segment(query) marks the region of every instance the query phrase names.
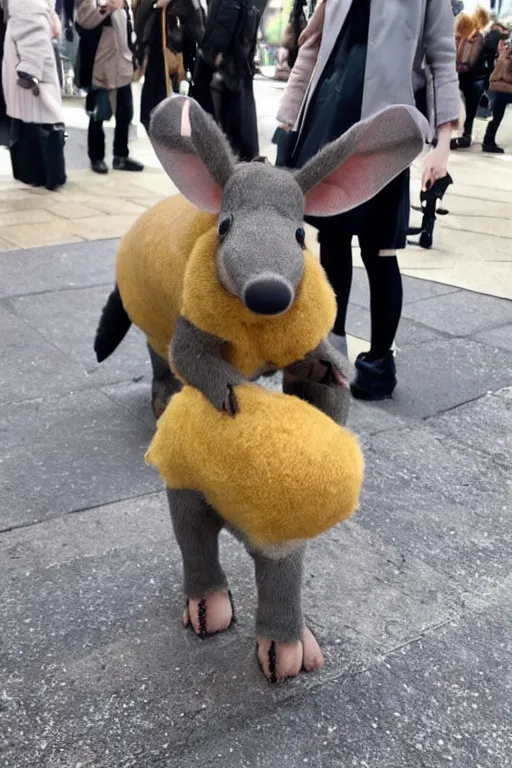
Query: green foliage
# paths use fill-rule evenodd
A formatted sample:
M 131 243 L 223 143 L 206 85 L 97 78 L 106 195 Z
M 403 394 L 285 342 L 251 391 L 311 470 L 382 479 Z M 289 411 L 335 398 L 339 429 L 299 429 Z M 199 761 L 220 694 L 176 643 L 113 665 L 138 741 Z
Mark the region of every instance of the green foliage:
M 270 3 L 265 14 L 262 27 L 263 38 L 268 45 L 272 46 L 279 47 L 283 33 L 288 21 L 293 5 L 293 0 L 283 0 L 282 4 L 274 4 Z M 282 5 L 282 11 L 279 6 L 279 5 Z

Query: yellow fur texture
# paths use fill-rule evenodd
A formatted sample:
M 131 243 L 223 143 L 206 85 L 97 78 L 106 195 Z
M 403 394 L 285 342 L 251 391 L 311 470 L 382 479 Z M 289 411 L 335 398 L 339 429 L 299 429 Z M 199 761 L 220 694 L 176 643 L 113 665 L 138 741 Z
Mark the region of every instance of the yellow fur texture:
M 145 333 L 152 348 L 164 359 L 168 359 L 170 339 L 180 312 L 199 328 L 226 340 L 225 358 L 246 375 L 251 375 L 270 365 L 280 369 L 298 360 L 311 351 L 326 337 L 334 322 L 336 307 L 335 297 L 322 268 L 311 253 L 304 251 L 305 265 L 304 274 L 294 303 L 288 312 L 278 317 L 259 316 L 250 312 L 239 299 L 228 293 L 220 284 L 217 276 L 215 259 L 218 243 L 216 216 L 202 213 L 182 196 L 175 196 L 161 202 L 141 217 L 120 243 L 117 260 L 117 281 L 124 307 L 133 323 Z
M 124 307 L 133 323 L 145 333 L 151 346 L 162 358 L 167 359 L 169 345 L 176 321 L 181 311 L 184 276 L 187 263 L 198 237 L 216 226 L 217 216 L 203 213 L 181 195 L 176 195 L 162 201 L 141 216 L 121 241 L 117 254 L 116 279 Z
M 269 365 L 280 369 L 300 359 L 317 347 L 330 331 L 335 320 L 336 306 L 334 294 L 319 263 L 308 251 L 304 252 L 305 266 L 303 275 L 294 303 L 286 313 L 277 317 L 257 315 L 248 310 L 240 300 L 226 291 L 219 283 L 216 272 L 215 255 L 218 241 L 216 228 L 202 236 L 192 254 L 185 273 L 182 314 L 198 327 L 226 340 L 225 359 L 246 375 L 251 375 Z
M 277 544 L 292 540 L 313 538 L 352 514 L 357 507 L 364 473 L 364 460 L 356 438 L 317 409 L 297 398 L 264 390 L 256 385 L 248 384 L 235 389 L 241 411 L 234 418 L 215 409 L 199 391 L 187 386 L 173 398 L 158 423 L 156 433 L 146 455 L 146 461 L 157 467 L 168 487 L 196 490 L 202 493 L 223 518 L 241 530 L 256 544 Z

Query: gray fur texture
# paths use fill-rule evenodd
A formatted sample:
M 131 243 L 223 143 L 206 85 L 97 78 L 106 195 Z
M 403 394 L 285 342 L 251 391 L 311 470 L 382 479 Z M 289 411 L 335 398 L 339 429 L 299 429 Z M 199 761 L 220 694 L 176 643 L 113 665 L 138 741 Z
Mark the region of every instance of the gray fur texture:
M 407 168 L 422 150 L 424 145 L 424 136 L 420 127 L 423 123 L 416 109 L 405 105 L 398 105 L 389 107 L 370 117 L 357 123 L 339 139 L 327 145 L 301 169 L 295 173 L 295 178 L 305 195 L 312 190 L 337 169 L 342 169 L 344 164 L 354 161 L 351 173 L 341 180 L 341 184 L 347 184 L 346 202 L 341 202 L 343 211 L 360 204 L 359 195 L 354 195 L 354 187 L 361 185 L 362 197 L 366 194 L 365 189 L 371 192 L 366 199 L 372 197 L 401 172 Z M 374 178 L 367 178 L 370 173 Z
M 227 590 L 228 583 L 219 559 L 218 537 L 225 523 L 216 512 L 210 508 L 201 495 L 193 491 L 168 489 L 167 493 L 174 532 L 182 554 L 184 575 L 184 591 L 188 599 L 201 599 L 215 592 Z M 284 550 L 281 557 L 269 557 L 265 552 L 253 547 L 241 533 L 233 530 L 235 537 L 243 542 L 254 561 L 258 599 L 256 619 L 256 634 L 269 637 L 278 642 L 293 642 L 301 639 L 303 627 L 301 596 L 305 545 L 301 543 L 288 550 Z
M 294 296 L 304 270 L 303 246 L 297 241 L 297 232 L 302 226 L 304 214 L 304 197 L 297 183 L 292 175 L 270 165 L 240 163 L 224 188 L 220 218 L 229 217 L 232 221 L 229 231 L 221 241 L 217 257 L 219 278 L 226 289 L 243 300 L 247 286 L 262 277 L 285 281 L 290 287 Z
M 159 104 L 152 113 L 150 125 L 150 137 L 158 155 L 163 149 L 165 156 L 162 165 L 172 178 L 174 164 L 182 153 L 192 156 L 197 155 L 208 171 L 215 183 L 222 187 L 226 184 L 235 166 L 235 160 L 228 141 L 212 119 L 200 107 L 194 100 L 180 96 L 173 96 Z M 182 115 L 184 106 L 188 101 L 191 136 L 183 136 L 182 131 Z
M 237 410 L 236 398 L 234 391 L 234 387 L 247 381 L 239 371 L 223 360 L 222 349 L 224 342 L 220 339 L 199 329 L 184 317 L 180 317 L 177 323 L 171 344 L 171 358 L 175 367 L 187 383 L 201 391 L 214 406 L 219 411 L 225 410 L 234 415 Z

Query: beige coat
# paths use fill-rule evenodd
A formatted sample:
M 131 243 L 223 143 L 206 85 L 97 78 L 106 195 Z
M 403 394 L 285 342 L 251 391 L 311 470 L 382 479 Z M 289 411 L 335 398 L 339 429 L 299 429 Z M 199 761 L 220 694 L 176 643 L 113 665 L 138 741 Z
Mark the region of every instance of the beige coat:
M 93 29 L 100 25 L 109 14 L 113 25 L 103 27 L 94 62 L 92 81 L 94 87 L 112 90 L 131 84 L 134 75 L 133 56 L 128 43 L 126 12 L 122 9 L 102 14 L 97 10 L 96 0 L 77 0 L 75 12 L 76 22 L 85 29 Z
M 414 94 L 425 82 L 425 64 L 429 64 L 433 80 L 435 111 L 434 121 L 436 125 L 458 121 L 460 103 L 458 81 L 455 65 L 454 23 L 450 0 L 380 0 L 371 4 L 368 46 L 361 118 L 368 117 L 386 106 L 397 104 L 415 105 Z M 327 0 L 318 6 L 312 18 L 282 100 L 278 115 L 278 121 L 292 125 L 296 124 L 302 105 L 306 111 L 333 49 L 353 0 Z
M 47 0 L 9 0 L 4 6 L 7 10 L 7 22 L 2 69 L 2 81 L 7 113 L 9 117 L 28 123 L 45 124 L 63 123 L 64 119 L 60 87 L 56 65 L 55 54 L 52 42 L 58 21 L 54 11 L 54 3 Z M 40 95 L 35 97 L 30 90 L 24 89 L 17 84 L 17 71 L 24 72 L 39 79 Z
M 491 92 L 512 94 L 512 47 L 504 47 L 497 60 L 492 74 L 490 78 L 490 88 Z

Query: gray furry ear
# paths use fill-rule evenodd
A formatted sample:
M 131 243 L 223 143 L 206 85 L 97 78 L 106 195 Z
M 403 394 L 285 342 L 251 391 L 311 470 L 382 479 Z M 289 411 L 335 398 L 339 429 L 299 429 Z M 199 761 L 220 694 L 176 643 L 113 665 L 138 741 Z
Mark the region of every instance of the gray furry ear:
M 221 208 L 223 189 L 235 167 L 235 158 L 227 140 L 212 118 L 203 111 L 196 101 L 182 96 L 171 96 L 159 104 L 152 113 L 149 131 L 150 138 L 154 149 L 164 169 L 178 189 L 192 202 L 203 210 L 214 213 L 219 212 Z
M 305 196 L 305 214 L 315 216 L 331 216 L 351 209 L 370 199 L 411 164 L 423 148 L 428 131 L 428 123 L 416 108 L 403 105 L 396 105 L 384 109 L 378 113 L 356 124 L 338 139 L 328 145 L 294 175 Z

